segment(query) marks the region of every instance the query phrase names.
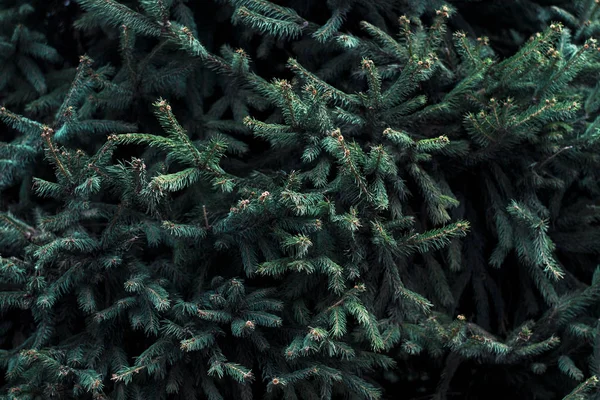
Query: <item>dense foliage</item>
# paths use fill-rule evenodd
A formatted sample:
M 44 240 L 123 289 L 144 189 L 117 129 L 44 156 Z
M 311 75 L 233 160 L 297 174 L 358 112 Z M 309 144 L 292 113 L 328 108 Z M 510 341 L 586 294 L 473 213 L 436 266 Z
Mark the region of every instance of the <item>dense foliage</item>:
M 489 399 L 501 392 L 516 399 L 597 398 L 600 369 L 600 226 L 600 44 L 594 39 L 600 29 L 600 1 L 572 1 L 314 0 L 119 0 L 40 1 L 0 0 L 0 399 L 450 399 Z

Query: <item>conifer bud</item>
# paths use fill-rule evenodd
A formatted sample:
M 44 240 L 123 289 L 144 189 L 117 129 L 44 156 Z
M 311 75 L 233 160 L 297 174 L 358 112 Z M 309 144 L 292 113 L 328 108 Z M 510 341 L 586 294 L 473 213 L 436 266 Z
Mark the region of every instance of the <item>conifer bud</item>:
M 308 92 L 314 96 L 316 96 L 318 92 L 314 86 L 314 85 L 309 84 L 304 87 L 304 90 Z
M 259 201 L 264 202 L 266 198 L 270 195 L 270 192 L 266 191 L 262 193 L 259 197 Z
M 464 231 L 467 229 L 468 229 L 468 224 L 462 223 L 460 222 L 456 224 L 456 227 L 461 230 Z
M 478 43 L 485 45 L 488 45 L 489 43 L 489 38 L 486 36 L 482 36 L 484 37 L 479 37 L 476 39 Z
M 409 18 L 404 15 L 403 15 L 399 17 L 399 23 L 402 25 L 409 25 L 411 22 Z
M 192 31 L 186 26 L 183 26 L 181 29 L 182 32 L 191 40 L 193 40 L 194 39 Z
M 254 120 L 249 116 L 245 116 L 243 120 L 243 124 L 249 127 L 252 127 L 250 126 L 254 125 Z
M 354 289 L 360 292 L 365 292 L 366 290 L 366 285 L 362 283 L 361 283 L 354 286 Z
M 317 341 L 320 341 L 322 338 L 323 340 L 323 335 L 317 329 L 313 328 L 311 328 L 309 332 L 313 339 Z
M 442 17 L 447 18 L 449 15 L 448 11 L 450 10 L 445 6 L 443 6 L 442 9 L 436 10 L 436 15 L 441 15 Z
M 529 340 L 533 333 L 529 328 L 525 327 L 519 332 L 519 339 L 525 341 Z
M 54 131 L 53 129 L 45 125 L 43 125 L 42 130 L 42 134 L 40 135 L 44 138 L 49 138 L 52 134 Z
M 90 65 L 92 64 L 92 60 L 87 56 L 83 55 L 84 56 L 80 56 L 79 61 L 81 64 Z
M 558 33 L 562 32 L 563 27 L 561 23 L 557 23 L 555 24 L 551 24 L 549 28 Z M 538 33 L 537 36 L 542 35 Z

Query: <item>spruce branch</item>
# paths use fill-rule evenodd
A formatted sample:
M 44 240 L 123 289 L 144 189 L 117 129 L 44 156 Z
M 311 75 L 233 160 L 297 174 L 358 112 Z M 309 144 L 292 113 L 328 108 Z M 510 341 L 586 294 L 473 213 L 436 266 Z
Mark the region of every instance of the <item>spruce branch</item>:
M 47 146 L 47 149 L 50 153 L 53 161 L 59 170 L 65 178 L 69 181 L 71 180 L 71 172 L 67 169 L 63 163 L 59 154 L 52 140 L 52 135 L 54 134 L 54 130 L 48 127 L 44 127 L 44 130 L 41 135 Z
M 580 384 L 571 392 L 562 399 L 565 400 L 577 400 L 581 399 L 584 394 L 589 392 L 597 386 L 599 379 L 594 375 L 586 380 Z
M 235 10 L 233 17 L 234 24 L 241 22 L 264 34 L 269 34 L 279 38 L 288 40 L 297 38 L 303 34 L 303 29 L 309 25 L 307 21 L 292 20 L 279 19 L 262 15 L 249 9 L 245 6 L 241 6 Z
M 203 163 L 200 160 L 200 155 L 197 149 L 190 140 L 188 135 L 181 126 L 173 114 L 171 106 L 164 99 L 160 99 L 153 104 L 156 109 L 156 115 L 164 130 L 175 140 L 184 144 L 188 151 L 195 161 L 195 166 L 199 166 Z
M 75 77 L 60 107 L 56 113 L 54 128 L 57 129 L 61 127 L 72 115 L 72 108 L 75 107 L 77 101 L 77 97 L 81 95 L 83 87 L 86 81 L 93 73 L 91 67 L 93 60 L 86 55 L 80 57 Z
M 574 64 L 579 61 L 585 52 L 589 49 L 596 49 L 596 45 L 597 41 L 592 38 L 587 40 L 585 44 L 570 58 L 568 62 L 557 71 L 552 74 L 547 81 L 543 87 L 537 88 L 534 94 L 534 98 L 538 98 L 542 96 L 549 86 L 558 81 L 561 76 L 571 69 Z
M 109 26 L 118 27 L 124 24 L 139 33 L 150 36 L 160 36 L 161 32 L 161 26 L 151 19 L 114 0 L 77 0 L 83 9 L 90 13 L 96 18 L 102 18 Z

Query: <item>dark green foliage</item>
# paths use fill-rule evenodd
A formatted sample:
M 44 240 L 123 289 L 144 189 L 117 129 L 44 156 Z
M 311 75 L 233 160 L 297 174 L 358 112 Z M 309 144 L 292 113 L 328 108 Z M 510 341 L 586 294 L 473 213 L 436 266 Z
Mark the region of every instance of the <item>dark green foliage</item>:
M 600 11 L 594 0 L 576 3 L 517 1 L 524 14 L 500 27 L 476 23 L 473 10 L 493 13 L 498 4 L 461 1 L 293 1 L 79 0 L 48 12 L 39 2 L 0 1 L 0 197 L 0 399 L 338 399 L 449 398 L 492 398 L 498 391 L 522 399 L 596 398 L 600 361 L 599 182 L 598 85 L 600 48 L 595 38 Z M 62 16 L 63 39 L 51 33 L 52 14 Z M 511 5 L 497 14 L 500 20 L 517 12 Z M 71 37 L 78 47 L 64 50 L 64 37 Z

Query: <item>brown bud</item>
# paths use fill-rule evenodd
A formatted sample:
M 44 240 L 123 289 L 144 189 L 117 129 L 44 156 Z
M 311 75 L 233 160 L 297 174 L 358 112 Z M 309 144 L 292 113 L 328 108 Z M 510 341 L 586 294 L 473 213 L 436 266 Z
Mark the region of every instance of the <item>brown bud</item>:
M 266 191 L 264 192 L 263 192 L 259 198 L 259 199 L 262 203 L 270 194 L 270 192 Z

